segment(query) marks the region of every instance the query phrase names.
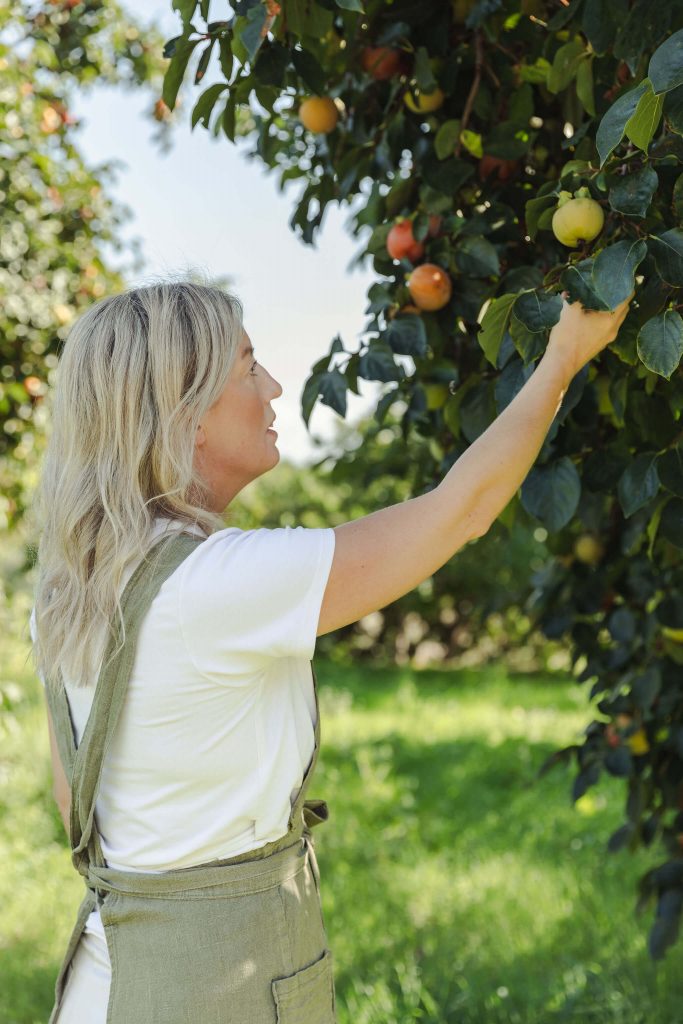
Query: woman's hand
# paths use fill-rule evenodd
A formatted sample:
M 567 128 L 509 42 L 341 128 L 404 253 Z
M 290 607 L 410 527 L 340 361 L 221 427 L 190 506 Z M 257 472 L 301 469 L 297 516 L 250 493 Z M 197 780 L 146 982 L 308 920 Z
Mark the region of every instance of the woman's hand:
M 561 292 L 564 301 L 559 321 L 552 327 L 546 351 L 554 357 L 564 360 L 570 380 L 598 353 L 616 338 L 618 331 L 628 312 L 634 292 L 612 312 L 587 310 L 578 302 L 570 303 L 566 301 L 567 292 Z

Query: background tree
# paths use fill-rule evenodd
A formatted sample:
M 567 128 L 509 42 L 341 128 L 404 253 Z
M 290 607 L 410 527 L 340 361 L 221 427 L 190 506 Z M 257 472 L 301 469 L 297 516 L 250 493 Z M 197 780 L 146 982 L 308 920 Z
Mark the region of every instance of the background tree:
M 380 425 L 392 409 L 415 450 L 413 494 L 431 488 L 527 381 L 560 314 L 562 289 L 591 309 L 611 309 L 635 290 L 635 299 L 615 342 L 576 376 L 521 491 L 499 519 L 508 528 L 523 517 L 548 529 L 553 559 L 536 583 L 534 620 L 548 636 L 568 642 L 577 679 L 588 683 L 600 715 L 586 726 L 584 742 L 558 750 L 542 769 L 576 758 L 575 801 L 606 772 L 625 779 L 625 822 L 609 839 L 608 850 L 655 845 L 665 858 L 640 879 L 637 909 L 657 904 L 648 949 L 658 959 L 677 937 L 683 900 L 683 702 L 679 684 L 683 652 L 683 448 L 681 438 L 683 324 L 678 309 L 683 276 L 683 140 L 683 0 L 655 6 L 647 0 L 366 0 L 239 0 L 226 20 L 209 21 L 209 0 L 173 0 L 182 22 L 180 34 L 167 42 L 163 101 L 172 111 L 195 49 L 194 85 L 200 84 L 215 53 L 220 77 L 193 102 L 192 125 L 254 142 L 249 155 L 277 172 L 280 185 L 300 177 L 304 183 L 290 223 L 305 244 L 313 244 L 328 202 L 353 204 L 352 232 L 365 238 L 356 260 L 370 259 L 378 277 L 368 293 L 366 339 L 351 352 L 337 335 L 312 369 L 301 398 L 306 423 L 318 399 L 345 417 L 347 390 L 358 393 L 358 377 L 387 384 L 374 415 Z
M 70 112 L 73 89 L 86 90 L 102 82 L 130 87 L 143 85 L 150 90 L 150 114 L 160 146 L 167 140 L 172 115 L 157 99 L 166 62 L 160 57 L 163 40 L 152 31 L 145 36 L 116 3 L 58 0 L 38 6 L 0 4 L 0 333 L 0 527 L 14 530 L 23 519 L 27 502 L 36 482 L 36 470 L 43 447 L 46 419 L 42 405 L 58 362 L 58 353 L 71 321 L 91 302 L 123 287 L 126 271 L 141 269 L 137 241 L 131 244 L 137 260 L 132 267 L 113 268 L 111 251 L 120 252 L 119 230 L 132 211 L 108 198 L 106 187 L 114 169 L 112 163 L 89 169 L 77 147 L 78 120 Z

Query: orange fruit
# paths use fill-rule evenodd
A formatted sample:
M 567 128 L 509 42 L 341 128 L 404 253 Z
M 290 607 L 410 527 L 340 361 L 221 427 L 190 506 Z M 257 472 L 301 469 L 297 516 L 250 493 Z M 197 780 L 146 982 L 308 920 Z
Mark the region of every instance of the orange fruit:
M 479 178 L 483 181 L 494 171 L 494 179 L 497 178 L 502 181 L 508 180 L 518 169 L 519 165 L 519 161 L 515 160 L 500 158 L 485 153 L 479 161 L 478 172 Z
M 408 258 L 414 264 L 424 255 L 424 244 L 415 240 L 412 230 L 412 222 L 407 218 L 393 225 L 388 235 L 386 242 L 387 250 L 392 259 Z
M 431 311 L 443 308 L 449 301 L 452 291 L 452 283 L 448 274 L 439 266 L 433 263 L 424 263 L 417 267 L 412 272 L 407 280 L 407 286 L 414 303 L 421 309 Z
M 35 376 L 27 376 L 23 382 L 26 392 L 32 397 L 42 396 L 46 389 L 41 380 Z
M 386 80 L 401 72 L 402 62 L 402 52 L 388 47 L 374 47 L 366 46 L 361 52 L 361 64 L 364 70 L 377 80 Z
M 312 96 L 302 102 L 299 108 L 299 118 L 306 128 L 317 133 L 330 133 L 336 126 L 339 115 L 338 109 L 332 98 L 328 97 Z

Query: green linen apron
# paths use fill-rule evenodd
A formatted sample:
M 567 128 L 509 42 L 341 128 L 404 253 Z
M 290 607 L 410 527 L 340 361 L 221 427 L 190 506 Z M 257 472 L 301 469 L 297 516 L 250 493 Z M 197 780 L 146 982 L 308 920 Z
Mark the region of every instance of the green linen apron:
M 304 798 L 318 758 L 320 735 L 317 683 L 312 665 L 316 712 L 314 751 L 289 817 L 287 833 L 270 843 L 231 858 L 155 874 L 117 870 L 105 864 L 94 812 L 104 757 L 113 737 L 130 677 L 140 625 L 161 585 L 203 539 L 178 532 L 157 541 L 133 573 L 121 596 L 127 641 L 120 652 L 106 664 L 121 637 L 110 637 L 85 730 L 77 749 L 65 690 L 45 687 L 61 759 L 71 786 L 70 842 L 73 864 L 85 880 L 86 890 L 55 986 L 55 1002 L 48 1024 L 56 1024 L 70 965 L 89 915 L 97 906 L 104 928 L 112 970 L 106 1024 L 336 1024 L 332 957 L 322 915 L 318 868 L 310 829 L 329 818 L 325 800 Z

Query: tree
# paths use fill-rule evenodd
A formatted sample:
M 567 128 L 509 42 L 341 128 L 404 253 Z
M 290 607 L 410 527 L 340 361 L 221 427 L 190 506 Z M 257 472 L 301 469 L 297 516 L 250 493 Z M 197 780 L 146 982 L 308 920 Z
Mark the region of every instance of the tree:
M 143 42 L 142 28 L 131 23 L 118 4 L 87 0 L 55 0 L 28 13 L 21 5 L 0 5 L 0 155 L 0 422 L 0 525 L 13 530 L 23 519 L 35 482 L 47 424 L 44 403 L 58 363 L 58 353 L 71 321 L 91 302 L 124 286 L 121 268 L 115 269 L 103 248 L 108 244 L 120 253 L 119 228 L 131 212 L 107 197 L 105 184 L 112 175 L 112 164 L 88 169 L 75 142 L 79 124 L 70 109 L 73 87 L 87 89 L 100 82 L 149 87 L 151 97 L 159 90 L 165 64 L 160 53 L 163 41 L 153 33 Z M 150 115 L 159 125 L 157 138 L 162 145 L 170 130 L 171 112 L 150 104 Z M 132 248 L 140 267 L 137 243 Z
M 683 894 L 683 701 L 679 684 L 683 653 L 683 474 L 680 288 L 683 284 L 683 0 L 653 6 L 648 0 L 350 0 L 239 0 L 226 20 L 209 21 L 209 0 L 173 0 L 182 21 L 181 33 L 167 42 L 163 100 L 172 111 L 195 48 L 200 47 L 193 83 L 200 84 L 215 51 L 220 78 L 193 101 L 191 125 L 254 143 L 248 154 L 276 172 L 280 183 L 302 178 L 303 186 L 290 223 L 305 244 L 313 244 L 328 202 L 353 204 L 351 231 L 365 237 L 355 263 L 369 258 L 379 278 L 369 289 L 365 340 L 351 352 L 337 335 L 311 371 L 301 398 L 306 424 L 318 399 L 345 417 L 347 390 L 358 393 L 358 377 L 387 384 L 374 415 L 380 424 L 390 408 L 399 415 L 403 437 L 418 444 L 416 493 L 432 487 L 527 381 L 560 314 L 562 289 L 591 309 L 610 309 L 636 290 L 617 340 L 573 380 L 532 471 L 500 519 L 509 527 L 523 517 L 547 528 L 554 559 L 536 578 L 534 622 L 552 638 L 567 638 L 577 679 L 590 684 L 600 716 L 588 724 L 583 742 L 557 751 L 541 769 L 576 758 L 575 801 L 606 772 L 625 779 L 625 824 L 609 839 L 608 850 L 659 845 L 665 857 L 639 880 L 638 910 L 657 901 L 648 949 L 657 960 L 677 938 Z M 386 249 L 389 232 L 403 219 L 410 220 L 415 249 L 394 260 Z M 552 221 L 561 205 L 591 199 L 587 221 L 574 221 L 581 204 L 563 212 L 557 238 Z M 326 102 L 307 105 L 304 125 L 298 111 L 313 96 Z M 410 357 L 410 372 L 396 356 Z

